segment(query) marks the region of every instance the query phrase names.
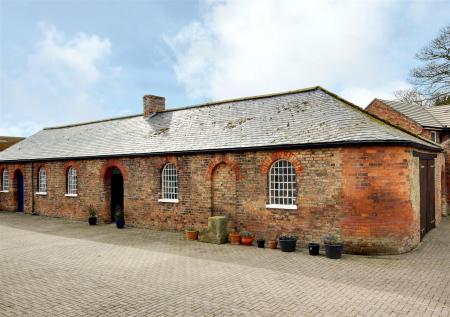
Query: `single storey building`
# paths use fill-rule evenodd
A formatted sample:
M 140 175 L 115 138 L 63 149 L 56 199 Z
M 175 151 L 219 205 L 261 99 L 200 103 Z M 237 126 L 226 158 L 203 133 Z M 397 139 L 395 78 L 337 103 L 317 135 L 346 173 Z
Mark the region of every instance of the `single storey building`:
M 281 234 L 297 234 L 301 246 L 312 241 L 320 242 L 324 234 L 333 233 L 343 240 L 345 252 L 364 254 L 407 252 L 417 245 L 425 233 L 440 222 L 442 210 L 442 187 L 440 175 L 444 165 L 442 149 L 439 145 L 392 126 L 319 86 L 301 90 L 215 102 L 180 109 L 165 109 L 165 98 L 150 95 L 144 96 L 144 114 L 99 121 L 47 128 L 0 153 L 0 171 L 1 175 L 0 210 L 21 212 L 85 220 L 89 204 L 97 209 L 101 220 L 106 223 L 114 221 L 113 209 L 117 206 L 124 207 L 126 223 L 133 225 L 165 230 L 182 230 L 186 227 L 205 227 L 210 215 L 228 215 L 230 228 L 250 230 L 258 237 L 272 238 Z

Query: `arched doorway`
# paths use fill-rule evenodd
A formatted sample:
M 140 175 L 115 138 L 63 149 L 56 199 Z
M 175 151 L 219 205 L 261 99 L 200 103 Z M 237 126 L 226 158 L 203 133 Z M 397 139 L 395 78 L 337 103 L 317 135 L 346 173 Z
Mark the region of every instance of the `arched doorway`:
M 123 176 L 121 172 L 117 167 L 113 167 L 110 172 L 110 216 L 111 222 L 115 222 L 115 210 L 119 207 L 124 211 L 124 187 Z
M 22 173 L 20 170 L 16 170 L 14 174 L 14 181 L 16 189 L 16 193 L 15 198 L 16 196 L 17 211 L 20 212 L 24 212 L 24 178 Z
M 214 216 L 221 215 L 225 215 L 229 216 L 230 220 L 229 225 L 232 226 L 234 225 L 236 209 L 236 177 L 235 173 L 230 166 L 224 163 L 222 163 L 216 166 L 212 174 L 212 210 Z

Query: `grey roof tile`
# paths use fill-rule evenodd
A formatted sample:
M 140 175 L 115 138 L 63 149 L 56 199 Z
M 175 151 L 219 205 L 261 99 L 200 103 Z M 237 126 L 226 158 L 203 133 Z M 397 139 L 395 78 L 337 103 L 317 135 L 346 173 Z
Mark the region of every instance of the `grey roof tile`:
M 425 109 L 432 114 L 434 118 L 440 122 L 444 127 L 449 127 L 450 129 L 450 105 L 442 105 L 438 106 L 428 107 Z
M 274 146 L 364 142 L 407 142 L 440 150 L 438 146 L 413 136 L 380 121 L 323 89 L 319 87 L 310 89 L 210 104 L 188 108 L 169 110 L 154 115 L 147 120 L 141 115 L 54 128 L 47 128 L 0 153 L 0 161 L 12 161 L 124 155 L 224 150 Z
M 402 113 L 416 122 L 425 127 L 432 127 L 441 128 L 442 126 L 441 122 L 438 121 L 426 108 L 414 103 L 407 103 L 397 100 L 379 100 L 399 112 Z

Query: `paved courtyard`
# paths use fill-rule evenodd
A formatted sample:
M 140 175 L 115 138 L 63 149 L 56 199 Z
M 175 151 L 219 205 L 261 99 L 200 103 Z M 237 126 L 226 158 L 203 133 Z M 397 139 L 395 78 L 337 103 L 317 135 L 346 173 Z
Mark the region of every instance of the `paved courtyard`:
M 450 316 L 450 219 L 445 217 L 440 227 L 430 233 L 418 249 L 408 254 L 393 256 L 367 257 L 346 255 L 340 260 L 329 260 L 323 256 L 311 258 L 304 249 L 290 254 L 274 250 L 232 245 L 213 245 L 185 240 L 182 234 L 131 228 L 118 230 L 112 225 L 89 226 L 84 223 L 67 220 L 0 212 L 0 316 L 325 316 Z

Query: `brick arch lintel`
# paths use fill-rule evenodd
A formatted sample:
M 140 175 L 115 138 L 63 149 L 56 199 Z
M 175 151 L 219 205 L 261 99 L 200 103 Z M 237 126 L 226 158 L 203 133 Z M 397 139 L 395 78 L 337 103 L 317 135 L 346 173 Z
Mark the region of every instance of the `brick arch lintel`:
M 34 169 L 34 176 L 36 179 L 39 175 L 39 171 L 42 169 L 44 169 L 46 173 L 47 176 L 48 174 L 48 168 L 46 164 L 45 163 L 41 163 L 37 165 Z
M 221 164 L 225 164 L 229 165 L 235 174 L 237 180 L 241 179 L 243 176 L 241 170 L 237 161 L 229 155 L 222 155 L 218 154 L 213 157 L 211 161 L 208 165 L 206 175 L 207 180 L 211 180 L 212 178 L 213 173 L 216 167 Z
M 292 152 L 286 151 L 277 151 L 268 155 L 261 166 L 261 171 L 264 175 L 268 174 L 269 170 L 273 163 L 279 160 L 283 159 L 288 161 L 291 162 L 294 168 L 297 175 L 301 174 L 302 173 L 304 169 L 299 159 Z
M 165 166 L 166 165 L 170 163 L 174 164 L 176 167 L 178 172 L 181 172 L 179 171 L 183 169 L 182 168 L 181 164 L 178 164 L 177 158 L 174 156 L 163 156 L 155 165 L 155 166 L 158 170 L 161 173 L 163 169 Z
M 100 170 L 100 179 L 105 183 L 110 175 L 109 171 L 110 172 L 113 168 L 118 168 L 121 173 L 124 181 L 128 181 L 128 173 L 126 168 L 120 160 L 115 159 L 112 159 L 108 160 L 104 163 L 103 164 Z
M 64 175 L 67 175 L 68 169 L 71 167 L 75 168 L 77 171 L 77 176 L 79 172 L 79 165 L 76 161 L 72 160 L 69 161 L 66 161 L 64 164 Z

